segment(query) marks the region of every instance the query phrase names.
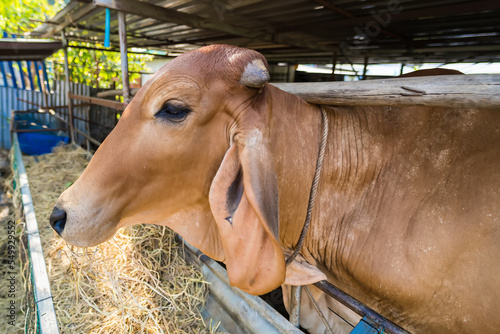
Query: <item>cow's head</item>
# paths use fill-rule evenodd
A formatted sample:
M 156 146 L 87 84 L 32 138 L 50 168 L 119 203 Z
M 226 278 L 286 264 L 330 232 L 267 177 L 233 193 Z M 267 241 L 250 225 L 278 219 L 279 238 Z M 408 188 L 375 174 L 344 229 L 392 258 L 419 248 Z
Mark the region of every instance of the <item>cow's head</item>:
M 185 54 L 169 62 L 142 88 L 129 105 L 115 128 L 97 151 L 81 177 L 61 195 L 51 216 L 51 224 L 58 234 L 70 243 L 79 246 L 94 246 L 111 238 L 120 227 L 141 223 L 168 225 L 208 255 L 226 263 L 231 283 L 250 293 L 256 294 L 269 291 L 283 282 L 285 273 L 284 257 L 278 242 L 278 196 L 276 176 L 269 145 L 270 113 L 266 83 L 269 79 L 266 60 L 259 53 L 235 47 L 218 45 L 206 47 Z

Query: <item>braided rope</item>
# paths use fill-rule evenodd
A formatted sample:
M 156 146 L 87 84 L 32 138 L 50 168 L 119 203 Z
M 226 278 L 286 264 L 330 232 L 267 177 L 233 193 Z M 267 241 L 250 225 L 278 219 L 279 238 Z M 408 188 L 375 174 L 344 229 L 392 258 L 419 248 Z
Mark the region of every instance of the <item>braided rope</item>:
M 291 255 L 286 260 L 286 265 L 288 265 L 294 260 L 301 250 L 309 227 L 315 202 L 316 195 L 319 182 L 321 175 L 321 171 L 324 159 L 326 148 L 329 129 L 328 124 L 328 118 L 326 112 L 323 107 L 320 107 L 322 116 L 323 128 L 320 148 L 316 165 L 316 169 L 310 193 L 309 200 L 305 222 L 295 249 Z

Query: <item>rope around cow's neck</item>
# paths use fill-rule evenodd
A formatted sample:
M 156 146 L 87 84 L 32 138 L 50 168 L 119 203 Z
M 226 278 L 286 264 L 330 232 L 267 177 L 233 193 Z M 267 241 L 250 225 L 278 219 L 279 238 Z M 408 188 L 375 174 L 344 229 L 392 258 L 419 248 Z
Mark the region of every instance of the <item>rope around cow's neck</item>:
M 286 265 L 288 266 L 296 257 L 300 252 L 304 242 L 308 229 L 310 225 L 312 213 L 314 207 L 317 190 L 319 182 L 321 175 L 321 171 L 324 159 L 326 148 L 328 134 L 329 130 L 328 123 L 328 118 L 325 111 L 323 107 L 320 106 L 322 117 L 323 128 L 320 148 L 316 165 L 316 169 L 310 193 L 309 200 L 305 222 L 295 249 L 291 255 L 291 256 L 286 259 Z

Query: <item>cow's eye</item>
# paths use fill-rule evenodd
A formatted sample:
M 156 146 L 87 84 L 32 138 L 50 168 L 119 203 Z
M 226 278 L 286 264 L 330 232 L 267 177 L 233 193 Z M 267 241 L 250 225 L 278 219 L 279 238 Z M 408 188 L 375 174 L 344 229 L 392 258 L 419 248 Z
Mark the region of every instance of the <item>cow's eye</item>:
M 173 122 L 181 122 L 185 120 L 187 116 L 191 111 L 188 107 L 182 106 L 176 104 L 169 101 L 165 103 L 155 115 L 155 117 L 161 119 Z

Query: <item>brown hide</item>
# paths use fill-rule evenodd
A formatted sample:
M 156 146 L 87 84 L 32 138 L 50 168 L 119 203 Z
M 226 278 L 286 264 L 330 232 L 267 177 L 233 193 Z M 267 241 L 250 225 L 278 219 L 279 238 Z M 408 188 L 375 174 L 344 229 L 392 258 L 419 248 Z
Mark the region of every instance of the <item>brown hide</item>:
M 56 206 L 67 212 L 67 222 L 61 237 L 76 245 L 92 245 L 105 241 L 121 226 L 139 223 L 155 223 L 169 226 L 207 254 L 227 263 L 231 283 L 253 293 L 263 293 L 285 282 L 284 251 L 288 253 L 296 245 L 304 219 L 319 147 L 321 120 L 319 108 L 267 84 L 260 88 L 245 87 L 239 81 L 246 65 L 262 57 L 253 51 L 227 46 L 211 46 L 183 55 L 167 64 L 140 91 L 128 107 L 118 125 L 99 149 L 81 178 L 61 196 Z M 495 333 L 500 326 L 500 263 L 499 199 L 500 179 L 500 113 L 493 111 L 420 107 L 342 107 L 326 108 L 330 123 L 330 133 L 316 205 L 302 255 L 313 267 L 295 263 L 293 273 L 305 272 L 303 281 L 287 271 L 287 282 L 310 284 L 310 279 L 326 275 L 329 281 L 408 330 L 419 333 Z M 192 110 L 184 120 L 175 123 L 155 117 L 166 101 L 173 101 Z M 321 331 L 312 323 L 311 330 Z
M 321 189 L 321 198 L 313 218 L 318 223 L 312 224 L 306 248 L 309 253 L 305 259 L 313 259 L 326 267 L 333 283 L 372 307 L 412 332 L 431 333 L 495 332 L 500 323 L 490 310 L 499 310 L 500 266 L 496 259 L 500 247 L 498 198 L 500 186 L 499 164 L 500 160 L 500 115 L 495 111 L 461 110 L 415 107 L 336 107 L 330 114 L 334 123 L 332 142 L 328 152 L 329 157 Z

